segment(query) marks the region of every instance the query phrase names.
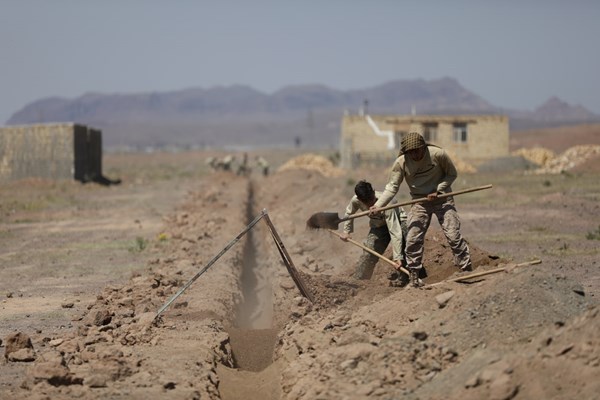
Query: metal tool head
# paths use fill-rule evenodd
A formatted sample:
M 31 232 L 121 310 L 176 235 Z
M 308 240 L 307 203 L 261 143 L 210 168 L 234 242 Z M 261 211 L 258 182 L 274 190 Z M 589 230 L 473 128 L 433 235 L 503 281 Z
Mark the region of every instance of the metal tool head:
M 306 224 L 307 228 L 312 229 L 331 229 L 336 230 L 338 229 L 338 225 L 341 221 L 337 213 L 329 212 L 320 212 L 315 214 L 314 214 L 307 220 Z

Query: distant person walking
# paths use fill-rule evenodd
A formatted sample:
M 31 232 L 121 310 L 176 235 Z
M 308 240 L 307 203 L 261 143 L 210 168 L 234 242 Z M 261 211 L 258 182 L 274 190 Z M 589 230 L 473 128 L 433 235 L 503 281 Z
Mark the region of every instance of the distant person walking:
M 205 162 L 211 169 L 212 171 L 216 171 L 219 167 L 219 161 L 217 158 L 213 157 L 208 157 Z
M 438 198 L 438 195 L 452 191 L 451 185 L 457 177 L 457 171 L 451 159 L 444 150 L 436 146 L 426 144 L 424 139 L 418 132 L 410 132 L 402 138 L 400 155 L 394 162 L 389 180 L 382 195 L 378 199 L 371 209 L 382 207 L 388 204 L 398 192 L 401 182 L 405 179 L 413 199 L 427 197 L 428 201 L 423 202 L 413 205 L 408 215 L 408 232 L 406 240 L 406 257 L 412 285 L 416 287 L 424 285 L 419 278 L 419 272 L 423 268 L 422 261 L 425 236 L 430 224 L 432 215 L 435 214 L 453 252 L 455 264 L 463 271 L 468 271 L 472 270 L 471 256 L 467 242 L 460 234 L 460 221 L 454 203 L 453 197 Z
M 256 156 L 256 162 L 259 167 L 262 170 L 263 176 L 268 176 L 270 166 L 267 160 L 261 156 Z
M 232 165 L 235 159 L 235 156 L 228 154 L 222 159 L 221 164 L 221 168 L 225 171 L 231 171 L 232 169 Z
M 406 215 L 402 207 L 397 207 L 369 217 L 370 230 L 364 242 L 364 246 L 382 255 L 391 241 L 392 244 L 393 260 L 396 264 L 396 268 L 405 267 L 405 243 L 407 227 L 406 220 Z M 355 187 L 355 194 L 347 205 L 344 217 L 347 217 L 359 211 L 365 211 L 375 204 L 382 193 L 374 191 L 371 184 L 364 180 L 360 180 Z M 378 257 L 366 251 L 363 251 L 353 276 L 357 279 L 371 279 Z M 354 230 L 353 219 L 349 219 L 344 224 L 340 239 L 347 242 Z M 400 278 L 406 275 L 397 273 L 393 275 L 391 273 L 388 277 Z
M 239 175 L 245 176 L 249 176 L 251 172 L 251 170 L 248 164 L 248 157 L 247 153 L 243 153 L 242 161 L 238 167 L 236 174 Z

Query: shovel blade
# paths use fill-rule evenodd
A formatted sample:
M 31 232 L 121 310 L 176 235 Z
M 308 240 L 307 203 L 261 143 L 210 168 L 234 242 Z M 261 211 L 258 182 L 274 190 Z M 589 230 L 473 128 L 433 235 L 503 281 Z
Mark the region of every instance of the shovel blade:
M 328 229 L 337 230 L 340 219 L 337 213 L 329 212 L 321 212 L 312 215 L 307 221 L 306 224 L 307 228 L 312 229 Z

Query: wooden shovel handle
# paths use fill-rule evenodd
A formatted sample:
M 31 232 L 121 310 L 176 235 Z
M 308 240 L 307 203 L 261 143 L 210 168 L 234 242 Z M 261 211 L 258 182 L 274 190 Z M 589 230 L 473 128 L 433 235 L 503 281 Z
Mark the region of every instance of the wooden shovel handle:
M 512 269 L 525 266 L 536 265 L 542 263 L 542 260 L 537 259 L 532 261 L 522 263 L 514 265 L 511 267 L 501 267 L 494 269 L 486 271 L 478 272 L 458 277 L 445 280 L 428 285 L 428 287 L 436 286 L 441 285 L 445 283 L 452 282 L 459 282 L 473 278 L 479 277 L 500 272 L 505 271 L 509 271 L 509 268 Z
M 401 203 L 397 203 L 374 209 L 353 214 L 347 217 L 341 218 L 338 223 L 364 216 L 368 215 L 372 212 L 379 212 L 407 205 L 410 205 L 426 201 L 428 201 L 428 197 L 424 197 Z M 453 196 L 492 188 L 492 184 L 481 186 L 442 194 L 437 196 L 437 198 L 444 198 Z
M 347 238 L 347 241 L 374 255 L 394 267 L 394 268 L 399 270 L 408 276 L 409 274 L 408 270 L 402 267 L 398 268 L 397 264 L 393 261 L 380 254 L 369 248 L 357 242 L 350 238 Z M 328 230 L 328 231 L 337 236 L 341 238 L 341 234 L 333 230 L 329 229 Z

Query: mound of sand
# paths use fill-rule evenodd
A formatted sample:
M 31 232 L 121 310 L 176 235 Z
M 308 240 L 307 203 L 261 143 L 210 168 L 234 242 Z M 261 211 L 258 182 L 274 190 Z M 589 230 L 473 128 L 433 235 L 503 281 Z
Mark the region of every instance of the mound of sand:
M 332 162 L 324 157 L 314 154 L 304 154 L 291 159 L 281 166 L 277 171 L 283 171 L 297 169 L 304 169 L 318 172 L 324 176 L 329 177 L 337 177 L 343 174 L 342 170 L 334 166 Z
M 535 147 L 531 148 L 522 148 L 517 150 L 512 153 L 513 156 L 521 156 L 527 160 L 530 161 L 539 166 L 544 166 L 553 159 L 554 159 L 556 155 L 553 151 L 546 148 L 540 147 Z
M 600 156 L 600 145 L 579 145 L 570 148 L 558 156 L 548 161 L 540 168 L 532 172 L 535 174 L 557 174 L 568 171 L 585 162 L 593 158 Z

